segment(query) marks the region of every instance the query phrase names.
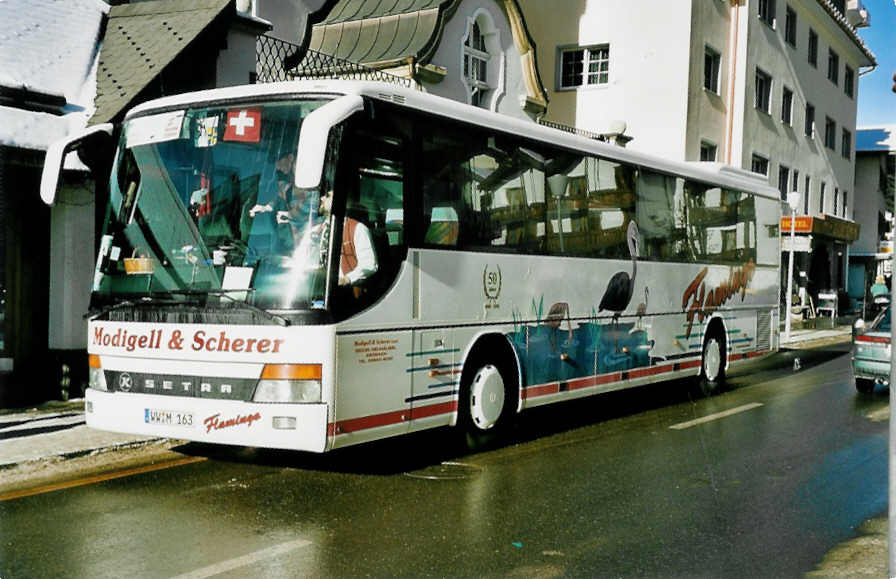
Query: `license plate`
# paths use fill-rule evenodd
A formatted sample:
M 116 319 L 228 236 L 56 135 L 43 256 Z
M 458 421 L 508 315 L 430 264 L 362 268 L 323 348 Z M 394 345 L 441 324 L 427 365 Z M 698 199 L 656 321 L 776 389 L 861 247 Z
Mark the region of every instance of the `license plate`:
M 145 409 L 145 422 L 152 425 L 171 426 L 193 428 L 193 414 L 189 412 L 153 409 Z

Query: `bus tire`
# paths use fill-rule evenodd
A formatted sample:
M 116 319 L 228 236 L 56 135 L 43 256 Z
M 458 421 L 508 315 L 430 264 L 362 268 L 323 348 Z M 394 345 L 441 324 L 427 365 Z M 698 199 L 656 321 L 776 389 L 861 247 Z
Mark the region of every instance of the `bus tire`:
M 463 372 L 460 393 L 458 424 L 464 446 L 471 451 L 478 451 L 493 447 L 506 440 L 512 430 L 515 420 L 518 392 L 518 382 L 514 366 L 505 360 L 475 355 L 466 364 Z
M 724 332 L 718 323 L 711 327 L 703 346 L 701 360 L 701 368 L 695 384 L 695 394 L 702 397 L 711 396 L 724 388 L 726 380 L 725 364 L 727 357 L 727 346 L 724 336 Z

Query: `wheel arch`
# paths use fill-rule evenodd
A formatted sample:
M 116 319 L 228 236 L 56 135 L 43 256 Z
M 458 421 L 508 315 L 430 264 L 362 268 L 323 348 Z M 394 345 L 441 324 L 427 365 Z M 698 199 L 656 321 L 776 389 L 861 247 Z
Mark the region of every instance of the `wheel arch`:
M 505 335 L 498 333 L 490 332 L 481 334 L 471 341 L 463 355 L 461 366 L 462 370 L 459 383 L 461 386 L 468 383 L 478 369 L 471 362 L 481 355 L 494 356 L 506 361 L 511 365 L 516 374 L 515 378 L 516 386 L 516 413 L 521 412 L 522 402 L 522 368 L 519 357 L 514 347 Z

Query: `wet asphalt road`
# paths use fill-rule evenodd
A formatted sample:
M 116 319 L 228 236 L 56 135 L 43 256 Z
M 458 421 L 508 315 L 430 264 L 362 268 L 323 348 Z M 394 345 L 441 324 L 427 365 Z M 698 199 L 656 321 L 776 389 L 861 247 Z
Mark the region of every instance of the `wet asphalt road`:
M 320 456 L 188 444 L 176 449 L 183 454 L 209 458 L 201 462 L 0 503 L 0 577 L 231 577 L 480 576 L 797 577 L 814 568 L 828 549 L 853 536 L 863 520 L 886 512 L 887 423 L 867 418 L 888 405 L 886 388 L 862 397 L 853 389 L 846 344 L 825 349 L 781 353 L 731 377 L 729 390 L 710 399 L 691 400 L 684 383 L 668 383 L 530 412 L 524 416 L 514 442 L 498 450 L 471 455 L 452 453 L 446 433 L 432 433 Z M 737 412 L 692 425 L 688 422 L 732 410 Z M 792 372 L 794 354 L 801 358 L 802 370 Z

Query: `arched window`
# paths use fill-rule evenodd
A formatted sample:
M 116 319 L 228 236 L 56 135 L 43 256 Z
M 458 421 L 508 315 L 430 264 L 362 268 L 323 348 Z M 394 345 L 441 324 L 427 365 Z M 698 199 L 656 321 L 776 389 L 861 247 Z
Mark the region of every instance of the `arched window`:
M 479 8 L 468 20 L 466 32 L 463 38 L 462 55 L 462 81 L 467 91 L 468 103 L 487 108 L 494 108 L 496 96 L 503 91 L 501 75 L 503 54 L 501 50 L 498 30 L 491 15 L 484 9 Z
M 478 21 L 474 21 L 464 44 L 463 67 L 463 75 L 470 90 L 471 105 L 480 106 L 482 102 L 484 93 L 489 89 L 488 80 L 488 68 L 489 54 L 486 47 L 485 38 L 482 32 Z

